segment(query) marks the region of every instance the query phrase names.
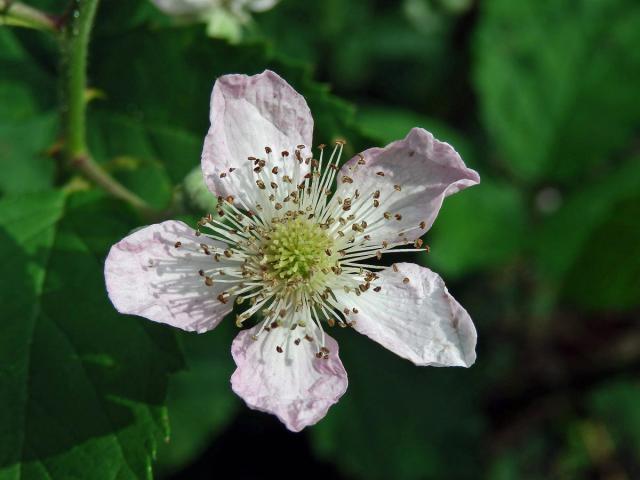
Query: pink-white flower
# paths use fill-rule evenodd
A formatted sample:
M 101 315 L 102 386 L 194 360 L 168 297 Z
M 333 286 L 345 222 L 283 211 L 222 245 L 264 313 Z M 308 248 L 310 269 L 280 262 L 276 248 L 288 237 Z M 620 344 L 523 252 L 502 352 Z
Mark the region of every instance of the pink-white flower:
M 189 19 L 198 20 L 207 24 L 207 32 L 211 37 L 224 38 L 233 43 L 238 42 L 242 36 L 242 27 L 251 23 L 251 12 L 264 12 L 274 7 L 280 0 L 151 0 L 156 7 L 168 15 L 188 20 Z
M 347 389 L 347 374 L 339 358 L 337 342 L 326 333 L 326 326 L 350 326 L 417 365 L 469 367 L 475 360 L 476 331 L 470 317 L 447 290 L 441 278 L 431 270 L 408 262 L 384 267 L 376 261 L 387 252 L 414 251 L 422 246 L 420 237 L 431 227 L 445 197 L 480 182 L 477 172 L 467 168 L 456 151 L 421 128 L 413 128 L 406 137 L 383 148 L 370 148 L 339 167 L 344 142 L 339 141 L 331 148 L 320 145 L 314 158 L 311 150 L 313 119 L 304 98 L 271 70 L 255 76 L 227 75 L 216 80 L 211 101 L 211 126 L 204 143 L 202 167 L 206 183 L 219 200 L 216 216 L 203 217 L 196 230 L 174 220 L 142 228 L 113 246 L 105 263 L 105 277 L 110 299 L 119 312 L 138 315 L 190 331 L 211 331 L 238 304 L 237 325 L 242 327 L 251 319 L 258 320 L 253 327 L 241 331 L 233 342 L 232 352 L 237 368 L 231 379 L 233 390 L 244 399 L 249 407 L 275 414 L 290 430 L 297 431 L 320 420 Z

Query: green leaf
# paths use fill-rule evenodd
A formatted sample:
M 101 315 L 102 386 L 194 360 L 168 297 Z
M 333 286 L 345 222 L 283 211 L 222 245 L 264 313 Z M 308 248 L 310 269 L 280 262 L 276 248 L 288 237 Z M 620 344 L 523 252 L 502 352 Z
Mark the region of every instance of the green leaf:
M 0 436 L 0 479 L 79 478 L 107 479 L 118 478 L 151 478 L 151 464 L 158 439 L 168 436 L 166 412 L 163 406 L 168 374 L 180 367 L 181 361 L 173 335 L 169 330 L 137 318 L 120 316 L 107 299 L 102 272 L 102 262 L 108 246 L 131 228 L 131 219 L 96 194 L 80 194 L 66 199 L 59 191 L 25 196 L 8 196 L 0 201 L 0 258 L 4 259 L 0 279 L 0 303 L 3 307 L 3 320 L 0 324 Z
M 640 386 L 636 379 L 620 379 L 607 383 L 590 393 L 588 401 L 590 413 L 596 418 L 605 424 L 612 437 L 616 447 L 623 455 L 628 455 L 637 462 L 640 458 L 640 412 L 637 407 L 640 400 Z
M 0 78 L 0 157 L 3 163 L 3 173 L 0 177 L 0 194 L 21 193 L 42 190 L 51 186 L 53 182 L 54 161 L 46 156 L 46 150 L 54 143 L 57 130 L 56 114 L 54 109 L 55 83 L 48 73 L 37 67 L 28 53 L 8 29 L 0 29 L 0 71 L 4 72 Z
M 537 230 L 533 244 L 537 267 L 545 282 L 546 287 L 554 297 L 563 289 L 573 303 L 594 308 L 598 305 L 621 308 L 635 304 L 634 298 L 640 298 L 637 257 L 632 254 L 637 249 L 638 229 L 634 221 L 638 213 L 634 206 L 640 186 L 640 159 L 635 157 L 569 196 L 563 202 L 558 210 L 543 221 Z
M 640 76 L 640 4 L 633 0 L 595 0 L 591 1 L 555 0 L 529 1 L 491 0 L 483 3 L 476 39 L 476 54 L 475 83 L 480 98 L 484 123 L 492 137 L 501 159 L 514 174 L 531 183 L 546 177 L 566 181 L 595 173 L 594 169 L 615 154 L 629 149 L 632 136 L 640 120 L 640 105 L 636 83 L 629 80 Z
M 640 305 L 640 230 L 637 223 L 640 216 L 640 194 L 612 206 L 611 215 L 587 239 L 565 281 L 563 294 L 573 302 L 594 310 L 629 310 Z
M 310 429 L 314 447 L 320 456 L 337 464 L 346 472 L 359 478 L 376 479 L 473 478 L 480 460 L 475 446 L 479 440 L 483 425 L 477 406 L 479 389 L 473 387 L 477 380 L 473 369 L 454 369 L 420 368 L 395 356 L 367 338 L 348 330 L 342 337 L 340 355 L 349 373 L 349 389 L 336 406 L 332 407 L 327 417 Z

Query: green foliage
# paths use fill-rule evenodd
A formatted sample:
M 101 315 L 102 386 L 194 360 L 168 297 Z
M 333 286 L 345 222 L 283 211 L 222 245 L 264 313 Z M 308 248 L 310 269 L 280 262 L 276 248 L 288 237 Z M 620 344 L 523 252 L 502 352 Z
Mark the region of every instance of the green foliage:
M 470 369 L 418 369 L 352 331 L 336 332 L 350 380 L 349 390 L 323 421 L 307 431 L 314 453 L 350 478 L 399 478 L 575 479 L 606 475 L 635 478 L 640 460 L 637 333 L 633 327 L 640 300 L 640 163 L 638 155 L 640 52 L 640 7 L 635 0 L 491 0 L 480 2 L 443 0 L 363 1 L 282 2 L 277 8 L 256 16 L 242 45 L 208 39 L 204 25 L 181 24 L 159 12 L 148 0 L 102 2 L 91 46 L 88 142 L 93 157 L 114 177 L 157 209 L 170 208 L 189 223 L 204 212 L 197 202 L 182 202 L 184 177 L 198 168 L 203 140 L 209 124 L 209 99 L 215 78 L 226 73 L 257 73 L 269 67 L 287 79 L 308 101 L 315 119 L 314 143 L 347 139 L 346 156 L 402 138 L 417 125 L 455 146 L 467 164 L 481 173 L 482 184 L 447 199 L 426 239 L 432 251 L 415 259 L 440 273 L 475 321 L 480 337 L 478 364 Z M 151 478 L 152 468 L 166 476 L 188 465 L 246 409 L 228 387 L 233 365 L 228 348 L 235 332 L 229 321 L 207 335 L 178 334 L 142 319 L 117 314 L 107 298 L 101 271 L 109 246 L 145 222 L 124 204 L 109 199 L 57 156 L 60 135 L 56 42 L 41 33 L 0 28 L 0 245 L 0 306 L 0 478 Z M 35 0 L 29 4 L 60 13 L 67 0 Z M 271 451 L 272 445 L 246 445 Z M 608 346 L 620 356 L 607 358 Z M 496 412 L 492 402 L 509 407 Z
M 640 106 L 636 84 L 628 80 L 640 76 L 640 53 L 637 47 L 640 42 L 640 6 L 631 0 L 560 1 L 552 0 L 515 2 L 508 0 L 492 0 L 482 3 L 482 17 L 477 31 L 475 79 L 486 127 L 491 135 L 502 163 L 520 179 L 530 183 L 551 179 L 566 182 L 598 173 L 596 168 L 626 145 L 640 121 Z
M 131 226 L 131 221 L 100 197 L 80 194 L 68 197 L 58 192 L 5 197 L 0 203 L 1 258 L 5 261 L 0 286 L 3 320 L 0 326 L 1 383 L 0 412 L 1 435 L 0 478 L 48 478 L 149 478 L 157 441 L 168 434 L 165 410 L 163 404 L 168 374 L 180 366 L 181 361 L 171 332 L 138 319 L 122 317 L 115 312 L 105 295 L 102 265 L 105 247 Z M 109 218 L 108 222 L 95 222 L 95 218 Z
M 30 56 L 11 32 L 3 29 L 0 32 L 0 69 L 3 73 L 0 77 L 0 157 L 5 168 L 0 176 L 0 194 L 29 192 L 46 189 L 52 186 L 54 169 L 52 164 L 46 157 L 45 152 L 54 142 L 57 129 L 54 99 L 54 81 L 48 73 L 30 61 Z

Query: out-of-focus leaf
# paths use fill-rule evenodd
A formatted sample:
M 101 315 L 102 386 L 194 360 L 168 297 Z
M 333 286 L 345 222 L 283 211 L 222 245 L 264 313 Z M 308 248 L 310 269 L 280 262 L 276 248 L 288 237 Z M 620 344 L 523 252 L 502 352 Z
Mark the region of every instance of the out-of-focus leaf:
M 634 198 L 640 190 L 640 159 L 634 158 L 565 199 L 559 209 L 545 220 L 537 231 L 533 244 L 537 267 L 549 289 L 559 290 L 565 282 L 572 299 L 584 305 L 621 306 L 634 303 L 633 296 L 640 298 L 638 272 L 633 253 L 637 246 L 638 228 L 634 219 Z
M 68 198 L 57 192 L 7 197 L 0 201 L 0 256 L 4 261 L 0 281 L 0 299 L 4 317 L 0 325 L 0 446 L 0 478 L 61 478 L 128 479 L 151 478 L 151 464 L 158 440 L 168 435 L 166 413 L 163 406 L 168 374 L 180 367 L 181 361 L 173 335 L 168 330 L 140 319 L 118 315 L 107 298 L 102 271 L 102 262 L 108 245 L 131 229 L 131 219 L 94 194 L 81 194 Z
M 407 110 L 378 106 L 358 106 L 357 122 L 364 133 L 379 141 L 382 146 L 405 137 L 412 128 L 421 127 L 431 132 L 438 140 L 446 142 L 453 146 L 467 163 L 472 168 L 474 155 L 469 142 L 465 141 L 458 132 L 438 121 Z
M 629 309 L 640 305 L 640 229 L 637 222 L 640 217 L 640 194 L 612 206 L 611 216 L 588 237 L 565 281 L 564 294 L 574 302 L 592 309 L 616 310 Z
M 439 215 L 431 230 L 427 234 L 426 239 L 431 248 L 430 254 L 423 254 L 424 262 L 449 278 L 456 277 L 477 269 L 490 267 L 496 268 L 518 254 L 523 245 L 527 226 L 525 204 L 520 191 L 513 185 L 484 176 L 481 180 L 481 184 L 465 190 L 446 199 Z
M 467 108 L 468 90 L 465 76 L 457 73 L 465 70 L 469 61 L 455 39 L 456 19 L 434 4 L 443 2 L 423 1 L 401 1 L 393 2 L 365 1 L 351 2 L 348 9 L 342 0 L 325 0 L 321 2 L 282 1 L 276 8 L 259 16 L 259 26 L 273 44 L 276 51 L 315 66 L 317 78 L 329 78 L 340 94 L 355 98 L 373 98 L 391 105 L 427 111 L 438 116 Z M 309 28 L 307 19 L 312 19 L 313 27 Z
M 184 333 L 180 334 L 187 369 L 171 377 L 167 404 L 170 414 L 171 436 L 169 442 L 161 446 L 158 453 L 158 467 L 161 472 L 167 473 L 176 471 L 192 461 L 205 450 L 209 442 L 232 420 L 239 405 L 238 400 L 230 388 L 229 380 L 234 368 L 230 352 L 233 329 L 233 323 L 225 321 L 212 332 L 202 335 Z
M 310 429 L 314 447 L 321 456 L 338 464 L 343 470 L 360 478 L 374 479 L 473 478 L 480 461 L 479 452 L 474 447 L 479 440 L 483 427 L 480 413 L 476 408 L 479 393 L 473 370 L 455 369 L 420 368 L 395 356 L 370 340 L 349 330 L 342 336 L 340 355 L 350 375 L 349 389 L 325 419 Z
M 588 401 L 590 413 L 605 425 L 612 438 L 616 448 L 624 459 L 628 454 L 630 459 L 636 462 L 636 472 L 640 454 L 640 412 L 637 407 L 640 402 L 640 386 L 637 379 L 623 379 L 607 383 L 591 393 Z
M 486 127 L 492 136 L 503 162 L 521 179 L 534 183 L 544 177 L 567 181 L 586 176 L 613 154 L 624 150 L 640 120 L 640 100 L 636 83 L 629 79 L 640 77 L 640 4 L 633 0 L 595 0 L 591 1 L 555 0 L 527 1 L 492 0 L 482 3 L 481 19 L 476 38 L 476 64 L 475 79 Z
M 4 28 L 0 30 L 0 106 L 0 161 L 3 168 L 0 178 L 0 194 L 18 193 L 42 190 L 51 186 L 53 181 L 54 164 L 52 159 L 46 157 L 46 150 L 53 144 L 57 130 L 56 115 L 53 104 L 55 82 L 50 76 L 35 65 L 29 55 L 15 38 L 11 31 Z

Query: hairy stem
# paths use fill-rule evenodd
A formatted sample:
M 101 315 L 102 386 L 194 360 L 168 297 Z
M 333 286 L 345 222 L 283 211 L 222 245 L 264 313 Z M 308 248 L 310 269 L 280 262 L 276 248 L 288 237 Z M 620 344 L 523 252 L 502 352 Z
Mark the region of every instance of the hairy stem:
M 19 2 L 15 2 L 11 0 L 0 0 L 0 25 L 6 25 L 24 27 L 55 33 L 59 32 L 58 24 L 55 17 L 39 10 Z
M 65 157 L 70 166 L 78 170 L 87 178 L 115 197 L 128 203 L 145 215 L 155 217 L 157 213 L 142 199 L 122 185 L 93 160 L 88 149 L 86 141 L 86 114 L 87 58 L 90 35 L 99 0 L 73 0 L 67 21 L 62 30 L 61 46 L 62 52 L 61 74 L 63 99 L 63 117 L 64 149 Z

